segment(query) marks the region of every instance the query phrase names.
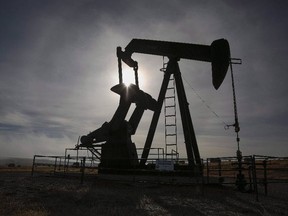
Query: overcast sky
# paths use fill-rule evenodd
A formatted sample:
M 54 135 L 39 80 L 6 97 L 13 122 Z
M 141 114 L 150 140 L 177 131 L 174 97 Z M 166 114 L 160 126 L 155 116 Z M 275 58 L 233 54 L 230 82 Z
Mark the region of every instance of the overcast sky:
M 288 156 L 287 91 L 288 70 L 287 61 L 288 51 L 287 44 L 288 18 L 286 1 L 229 1 L 156 0 L 149 1 L 128 0 L 124 1 L 60 0 L 0 0 L 0 70 L 1 74 L 0 85 L 0 156 L 31 157 L 35 154 L 56 155 L 64 154 L 64 148 L 75 146 L 79 135 L 83 135 L 98 128 L 106 121 L 110 121 L 118 105 L 119 96 L 109 90 L 118 83 L 116 49 L 117 45 L 123 48 L 134 38 L 150 39 L 210 45 L 215 39 L 224 38 L 229 41 L 232 57 L 242 59 L 243 65 L 233 65 L 240 126 L 240 147 L 244 155 L 256 154 L 278 156 Z M 221 87 L 217 91 L 213 88 L 211 80 L 211 63 L 183 60 L 179 62 L 183 77 L 200 151 L 201 157 L 234 156 L 237 149 L 236 136 L 233 128 L 224 131 L 224 123 L 233 124 L 234 120 L 231 78 L 229 72 Z M 162 66 L 162 57 L 134 54 L 133 58 L 138 61 L 139 69 L 140 88 L 157 99 L 163 75 L 159 70 Z M 143 147 L 152 115 L 152 111 L 146 111 L 136 134 L 132 139 L 138 147 Z M 164 147 L 163 115 L 160 120 L 152 147 Z M 178 118 L 179 146 L 181 154 L 185 156 L 180 114 Z M 126 66 L 127 73 L 134 73 Z M 213 112 L 217 113 L 219 117 L 215 116 Z

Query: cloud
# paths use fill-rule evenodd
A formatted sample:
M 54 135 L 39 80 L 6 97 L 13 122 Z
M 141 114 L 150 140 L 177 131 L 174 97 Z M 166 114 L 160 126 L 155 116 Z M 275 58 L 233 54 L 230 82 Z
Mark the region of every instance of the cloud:
M 241 145 L 247 154 L 261 153 L 266 154 L 287 154 L 287 128 L 286 117 L 287 67 L 286 58 L 288 50 L 285 46 L 287 31 L 284 27 L 287 16 L 282 3 L 255 1 L 241 1 L 241 3 L 225 1 L 212 2 L 208 1 L 154 1 L 152 5 L 142 1 L 100 2 L 87 0 L 81 1 L 44 1 L 1 2 L 0 8 L 1 12 L 0 23 L 2 29 L 0 39 L 0 69 L 1 73 L 0 88 L 0 142 L 5 154 L 24 155 L 30 157 L 29 153 L 45 152 L 52 153 L 61 152 L 65 145 L 74 146 L 79 136 L 100 127 L 105 121 L 110 121 L 118 105 L 119 96 L 110 91 L 111 87 L 118 83 L 116 47 L 121 46 L 123 50 L 132 38 L 140 38 L 204 44 L 210 45 L 213 40 L 224 37 L 230 42 L 232 57 L 241 58 L 243 62 L 242 66 L 234 65 L 234 72 L 240 124 Z M 223 127 L 223 121 L 230 124 L 234 122 L 231 83 L 229 72 L 219 91 L 215 91 L 211 84 L 211 63 L 193 61 L 181 59 L 180 65 L 192 117 L 202 156 L 211 156 L 215 151 L 219 156 L 235 154 L 235 134 L 233 130 L 225 131 Z M 159 70 L 162 66 L 162 57 L 143 55 L 135 53 L 133 57 L 139 64 L 140 87 L 157 99 L 163 75 Z M 150 111 L 146 112 L 133 139 L 139 147 L 144 144 L 152 115 Z M 163 118 L 159 124 L 153 145 L 162 146 L 164 141 Z M 183 138 L 178 138 L 181 151 L 185 156 L 185 151 Z M 277 150 L 271 148 L 271 143 L 277 146 Z M 205 104 L 198 98 L 197 93 L 204 100 Z M 183 133 L 179 125 L 179 136 Z M 215 116 L 211 111 L 216 112 L 220 117 Z M 8 141 L 12 145 L 5 145 Z
M 75 146 L 77 142 L 72 140 L 66 136 L 61 138 L 53 137 L 48 137 L 42 134 L 24 133 L 17 134 L 19 133 L 6 134 L 0 133 L 1 145 L 2 150 L 0 154 L 0 157 L 18 157 L 31 158 L 34 154 L 47 155 L 64 155 L 65 148 L 70 148 Z

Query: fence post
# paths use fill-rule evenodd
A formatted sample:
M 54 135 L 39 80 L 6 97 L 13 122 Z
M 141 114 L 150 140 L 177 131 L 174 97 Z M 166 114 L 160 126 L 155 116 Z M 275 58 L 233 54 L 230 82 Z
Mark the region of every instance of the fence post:
M 83 157 L 81 171 L 81 184 L 83 184 L 84 179 L 85 165 L 86 157 Z
M 209 162 L 208 164 L 209 159 L 207 157 L 206 161 L 206 165 L 207 177 L 207 184 L 209 184 Z
M 68 172 L 69 164 L 71 158 L 69 153 L 67 157 L 66 156 L 66 151 L 65 153 L 64 166 L 64 173 Z M 66 148 L 65 152 L 66 150 L 67 150 Z
M 252 170 L 253 180 L 254 190 L 256 193 L 256 200 L 258 203 L 259 199 L 258 194 L 257 179 L 256 168 L 255 155 L 253 155 L 252 160 Z
M 55 175 L 57 167 L 57 161 L 58 157 L 55 157 L 54 170 L 54 175 Z
M 249 183 L 249 190 L 251 193 L 252 189 L 252 171 L 253 173 L 252 169 L 253 171 L 252 164 L 252 160 L 251 158 L 250 164 L 248 168 Z
M 222 171 L 221 160 L 219 157 L 218 164 L 218 169 L 219 181 L 222 175 Z
M 64 174 L 66 171 L 66 163 L 67 151 L 67 147 L 65 150 L 64 163 Z
M 267 161 L 266 158 L 263 162 L 264 170 L 264 185 L 265 191 L 265 195 L 266 197 L 268 192 L 267 189 L 267 184 L 268 186 L 267 177 Z
M 60 156 L 60 163 L 59 161 L 58 171 L 62 170 L 61 169 L 62 162 L 62 158 Z M 65 170 L 65 167 L 64 168 Z
M 33 160 L 32 168 L 31 175 L 32 177 L 34 175 L 34 171 L 35 161 L 36 155 L 34 155 Z

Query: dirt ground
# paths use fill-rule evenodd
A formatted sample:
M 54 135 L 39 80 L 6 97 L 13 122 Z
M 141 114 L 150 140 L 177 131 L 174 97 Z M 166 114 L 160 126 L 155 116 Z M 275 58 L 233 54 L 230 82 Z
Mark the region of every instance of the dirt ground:
M 259 196 L 259 202 L 256 201 L 256 195 L 252 193 L 241 193 L 235 190 L 231 187 L 209 186 L 193 185 L 195 186 L 173 185 L 167 185 L 143 182 L 129 182 L 109 181 L 101 179 L 86 180 L 81 185 L 79 178 L 71 178 L 40 176 L 31 177 L 29 172 L 22 173 L 4 172 L 0 173 L 0 216 L 26 216 L 67 215 L 71 216 L 82 215 L 88 216 L 93 215 L 180 215 L 225 215 L 229 216 L 234 215 L 288 215 L 288 192 L 287 187 L 282 189 L 272 190 L 269 187 L 269 193 L 267 197 L 261 193 Z

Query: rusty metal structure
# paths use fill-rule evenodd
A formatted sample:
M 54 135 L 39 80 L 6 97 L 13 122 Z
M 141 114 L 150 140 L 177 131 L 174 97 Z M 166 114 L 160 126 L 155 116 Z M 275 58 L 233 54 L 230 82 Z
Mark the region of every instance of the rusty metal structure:
M 199 175 L 201 172 L 201 159 L 191 117 L 181 74 L 178 62 L 182 59 L 187 59 L 212 63 L 212 84 L 216 90 L 220 87 L 225 77 L 231 61 L 229 42 L 225 39 L 214 40 L 211 45 L 206 45 L 139 39 L 133 39 L 125 48 L 123 52 L 121 47 L 117 47 L 119 83 L 110 89 L 121 97 L 118 108 L 110 121 L 105 123 L 99 128 L 86 135 L 81 137 L 79 147 L 86 147 L 96 156 L 100 159 L 99 172 L 105 172 L 108 170 L 145 169 L 147 165 L 147 161 L 155 133 L 169 81 L 173 75 L 174 79 L 184 135 L 188 163 L 185 167 L 178 166 L 178 169 L 189 169 L 193 175 Z M 166 67 L 160 91 L 157 100 L 139 88 L 138 75 L 138 62 L 132 58 L 133 53 L 137 53 L 167 57 L 169 60 Z M 138 158 L 135 144 L 131 141 L 131 136 L 135 134 L 144 112 L 147 109 L 153 111 L 153 115 L 141 157 Z M 122 74 L 122 62 L 134 69 L 135 75 L 135 84 L 127 86 L 123 83 Z M 137 104 L 128 122 L 125 119 L 132 103 Z

